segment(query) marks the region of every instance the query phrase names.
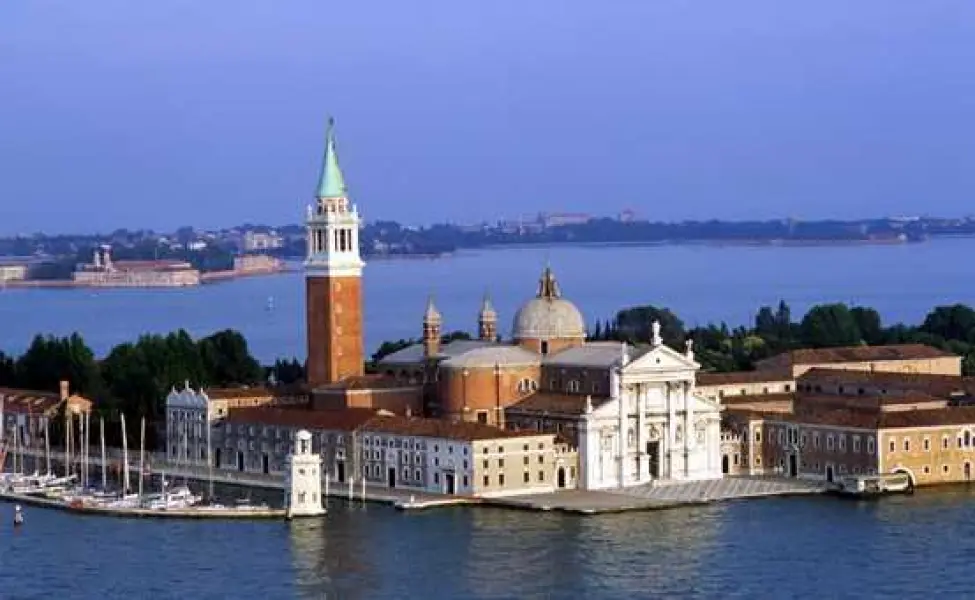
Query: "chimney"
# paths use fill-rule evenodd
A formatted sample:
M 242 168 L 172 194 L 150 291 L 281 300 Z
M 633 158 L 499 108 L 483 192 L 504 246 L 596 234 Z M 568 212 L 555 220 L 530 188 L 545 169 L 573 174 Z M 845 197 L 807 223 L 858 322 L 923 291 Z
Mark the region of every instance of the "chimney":
M 60 400 L 67 400 L 70 394 L 69 392 L 70 388 L 68 380 L 60 380 Z

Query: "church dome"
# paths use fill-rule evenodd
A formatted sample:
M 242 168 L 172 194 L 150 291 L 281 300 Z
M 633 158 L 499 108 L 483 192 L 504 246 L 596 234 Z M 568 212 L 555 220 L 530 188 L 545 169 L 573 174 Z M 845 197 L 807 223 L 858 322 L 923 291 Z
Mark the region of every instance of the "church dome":
M 562 298 L 559 288 L 551 269 L 547 267 L 544 272 L 540 281 L 537 296 L 524 304 L 517 312 L 514 319 L 513 336 L 515 340 L 535 339 L 539 340 L 564 339 L 585 339 L 585 322 L 581 313 L 573 303 Z

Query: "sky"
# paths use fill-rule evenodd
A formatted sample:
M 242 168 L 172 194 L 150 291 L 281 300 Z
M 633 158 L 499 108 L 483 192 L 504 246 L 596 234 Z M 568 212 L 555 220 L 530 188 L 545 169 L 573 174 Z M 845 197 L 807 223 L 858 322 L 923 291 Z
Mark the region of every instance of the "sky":
M 414 225 L 503 219 L 545 211 L 579 211 L 606 216 L 627 208 L 650 220 L 818 218 L 924 215 L 964 216 L 975 198 L 975 7 L 971 0 L 823 0 L 801 3 L 772 0 L 542 0 L 522 1 L 392 0 L 168 0 L 159 3 L 124 0 L 1 0 L 0 5 L 0 233 L 108 231 L 119 227 L 167 230 L 183 225 L 208 228 L 250 223 L 298 223 L 314 191 L 328 114 L 336 118 L 339 153 L 352 197 L 366 220 L 391 219 Z

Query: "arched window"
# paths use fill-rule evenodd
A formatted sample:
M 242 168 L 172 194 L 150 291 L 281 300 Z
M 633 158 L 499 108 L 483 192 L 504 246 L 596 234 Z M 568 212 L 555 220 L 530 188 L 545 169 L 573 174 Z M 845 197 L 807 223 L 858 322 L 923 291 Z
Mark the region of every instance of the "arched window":
M 580 389 L 580 385 L 578 380 L 570 380 L 567 385 L 567 391 L 571 393 L 578 393 Z
M 523 378 L 518 382 L 517 387 L 518 393 L 525 394 L 536 391 L 538 389 L 537 382 L 529 378 Z

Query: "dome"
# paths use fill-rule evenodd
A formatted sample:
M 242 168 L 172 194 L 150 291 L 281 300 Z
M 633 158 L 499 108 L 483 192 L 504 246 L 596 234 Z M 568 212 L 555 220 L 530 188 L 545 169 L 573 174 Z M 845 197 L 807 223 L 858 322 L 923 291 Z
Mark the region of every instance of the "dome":
M 572 339 L 585 338 L 585 322 L 581 313 L 573 303 L 560 297 L 560 291 L 551 269 L 547 267 L 542 275 L 537 296 L 524 304 L 517 312 L 514 319 L 513 336 L 516 340 L 531 339 L 545 340 L 554 339 Z

